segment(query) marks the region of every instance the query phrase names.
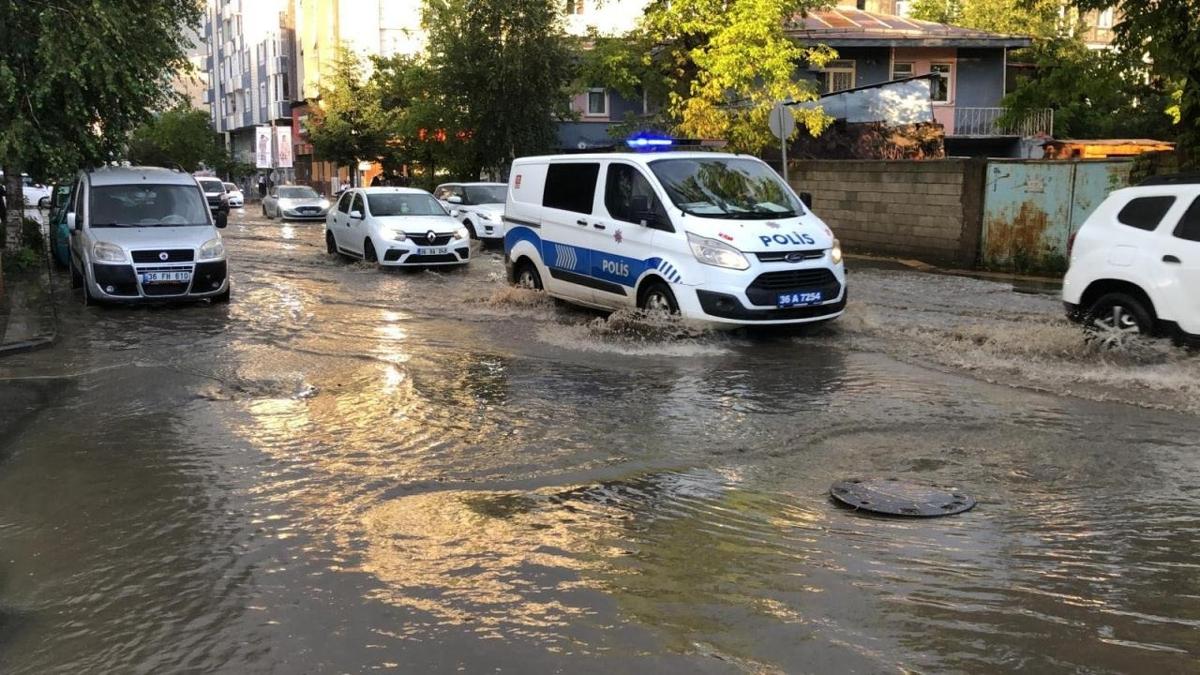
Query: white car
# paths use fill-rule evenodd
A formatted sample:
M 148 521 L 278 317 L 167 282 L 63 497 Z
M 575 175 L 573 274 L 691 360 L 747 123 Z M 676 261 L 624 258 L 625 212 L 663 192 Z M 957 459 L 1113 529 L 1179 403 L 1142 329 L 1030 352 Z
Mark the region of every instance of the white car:
M 1063 300 L 1070 318 L 1086 323 L 1108 344 L 1132 334 L 1171 335 L 1189 342 L 1200 341 L 1200 240 L 1200 177 L 1168 176 L 1150 180 L 1138 186 L 1114 191 L 1088 218 L 1072 238 L 1069 269 L 1063 283 Z
M 262 201 L 262 212 L 264 217 L 286 220 L 325 220 L 330 211 L 331 202 L 320 195 L 311 187 L 304 185 L 285 185 L 272 188 L 268 194 Z
M 438 186 L 433 194 L 447 209 L 469 231 L 472 238 L 488 242 L 497 242 L 503 239 L 505 230 L 503 222 L 504 203 L 506 199 L 507 185 L 503 183 L 471 182 L 467 183 L 449 183 Z
M 238 188 L 236 184 L 227 182 L 223 184 L 225 188 L 229 206 L 233 208 L 242 208 L 244 205 L 244 195 L 240 188 Z
M 202 190 L 209 208 L 214 214 L 224 208 L 227 212 L 228 206 L 225 184 L 217 178 L 206 176 L 197 176 L 196 181 Z
M 342 194 L 335 209 L 331 210 L 326 220 L 326 241 L 328 253 L 348 255 L 386 266 L 438 266 L 467 264 L 470 259 L 470 239 L 468 231 L 444 209 L 430 193 L 419 189 L 392 187 L 353 188 Z
M 157 167 L 107 167 L 79 174 L 65 215 L 70 234 L 70 264 L 72 287 L 81 290 L 84 303 L 211 299 L 215 302 L 229 302 L 230 292 L 226 252 L 218 230 L 227 224 L 228 206 L 210 214 L 204 195 L 195 178 L 185 173 Z
M 52 190 L 50 186 L 34 183 L 31 177 L 26 174 L 22 174 L 22 189 L 24 204 L 26 208 L 30 208 L 37 207 L 43 209 L 49 208 L 51 204 L 51 196 Z M 4 173 L 0 170 L 0 181 L 3 181 Z
M 831 231 L 766 163 L 749 156 L 701 152 L 664 152 L 550 156 L 517 159 L 512 166 L 506 209 L 505 257 L 511 281 L 583 305 L 611 310 L 631 307 L 682 314 L 686 318 L 722 327 L 822 322 L 841 316 L 846 304 L 846 281 L 841 248 Z

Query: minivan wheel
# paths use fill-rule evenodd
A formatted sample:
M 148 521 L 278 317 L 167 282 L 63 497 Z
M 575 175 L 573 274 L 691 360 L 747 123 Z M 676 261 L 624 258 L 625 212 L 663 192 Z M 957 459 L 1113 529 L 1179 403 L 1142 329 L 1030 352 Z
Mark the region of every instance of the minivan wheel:
M 1123 293 L 1110 293 L 1099 298 L 1089 309 L 1086 326 L 1091 340 L 1099 342 L 1102 346 L 1110 348 L 1120 346 L 1132 338 L 1139 336 L 1152 336 L 1154 328 L 1154 320 L 1144 303 L 1133 296 Z
M 675 298 L 669 287 L 664 283 L 657 281 L 652 281 L 642 291 L 638 307 L 649 312 L 664 312 L 670 314 L 679 314 L 679 308 Z
M 364 260 L 368 262 L 374 263 L 378 262 L 378 257 L 374 247 L 373 242 L 368 238 L 364 243 Z
M 331 255 L 336 255 L 338 252 L 336 242 L 333 233 L 326 231 L 326 237 L 327 253 Z
M 531 261 L 527 260 L 522 260 L 517 266 L 514 276 L 516 286 L 530 290 L 543 290 L 543 284 L 537 269 Z

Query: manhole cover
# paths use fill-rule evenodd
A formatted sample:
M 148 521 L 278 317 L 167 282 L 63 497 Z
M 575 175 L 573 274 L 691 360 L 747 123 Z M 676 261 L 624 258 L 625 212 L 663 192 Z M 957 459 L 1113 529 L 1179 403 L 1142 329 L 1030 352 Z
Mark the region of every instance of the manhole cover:
M 912 517 L 937 517 L 965 512 L 976 505 L 976 499 L 952 488 L 945 488 L 902 481 L 896 478 L 874 479 L 859 479 L 855 478 L 836 482 L 831 486 L 830 493 L 835 500 L 848 507 L 882 514 Z

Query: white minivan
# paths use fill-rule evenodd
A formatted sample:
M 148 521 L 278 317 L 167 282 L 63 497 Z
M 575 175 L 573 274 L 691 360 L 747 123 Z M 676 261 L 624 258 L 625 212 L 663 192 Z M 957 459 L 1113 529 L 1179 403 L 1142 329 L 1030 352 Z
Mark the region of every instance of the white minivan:
M 70 234 L 70 263 L 72 287 L 81 290 L 84 304 L 149 300 L 186 300 L 209 299 L 215 302 L 229 302 L 230 296 L 226 251 L 217 229 L 226 227 L 229 204 L 223 203 L 211 214 L 201 187 L 191 175 L 170 169 L 150 167 L 107 167 L 79 173 L 65 217 Z
M 846 286 L 841 247 L 831 231 L 769 166 L 755 157 L 709 152 L 663 152 L 548 156 L 517 159 L 512 166 L 505 209 L 505 257 L 511 281 L 578 304 L 604 309 L 638 308 L 680 313 L 685 318 L 725 327 L 822 322 L 840 316 L 846 305 Z

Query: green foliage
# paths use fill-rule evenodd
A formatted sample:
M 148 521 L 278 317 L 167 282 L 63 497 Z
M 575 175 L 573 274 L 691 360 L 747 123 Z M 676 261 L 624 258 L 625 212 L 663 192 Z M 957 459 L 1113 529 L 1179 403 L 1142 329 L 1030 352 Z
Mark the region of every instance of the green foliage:
M 909 16 L 916 19 L 951 25 L 958 25 L 962 18 L 962 0 L 914 0 L 909 11 Z
M 208 112 L 184 106 L 180 106 L 155 117 L 134 130 L 129 142 L 128 157 L 131 162 L 142 165 L 177 167 L 184 171 L 195 172 L 203 166 L 214 168 L 226 158 L 225 148 L 219 142 L 219 136 L 212 130 Z
M 21 0 L 0 0 L 0 161 L 10 169 L 27 172 L 40 181 L 118 156 L 132 130 L 150 117 L 152 111 L 168 108 L 178 95 L 172 91 L 171 76 L 186 65 L 187 29 L 198 24 L 202 5 L 194 0 L 56 0 L 52 3 Z
M 3 264 L 2 266 L 4 270 L 17 273 L 27 271 L 36 267 L 43 263 L 42 257 L 36 249 L 29 247 L 23 247 L 3 251 Z
M 23 218 L 21 232 L 21 242 L 23 246 L 38 251 L 44 250 L 44 237 L 42 233 L 42 226 L 38 221 L 30 218 Z
M 391 117 L 382 110 L 380 98 L 364 79 L 364 65 L 361 59 L 349 49 L 341 47 L 334 61 L 322 77 L 319 104 L 310 116 L 306 130 L 316 155 L 342 166 L 355 166 L 360 160 L 377 159 L 391 134 Z
M 428 33 L 428 64 L 434 77 L 435 99 L 445 107 L 440 129 L 470 135 L 466 157 L 467 173 L 477 176 L 484 170 L 500 170 L 516 156 L 539 153 L 552 149 L 558 140 L 555 120 L 567 115 L 568 85 L 571 81 L 572 61 L 560 14 L 562 0 L 427 0 L 422 20 Z
M 1120 4 L 1120 21 L 1115 27 L 1116 45 L 1126 53 L 1149 56 L 1149 70 L 1160 80 L 1179 84 L 1177 140 L 1182 169 L 1200 169 L 1200 7 L 1196 0 L 1123 0 Z M 1111 0 L 1075 0 L 1075 4 L 1082 10 L 1103 9 L 1112 4 Z
M 637 49 L 656 44 L 648 58 L 666 88 L 667 115 L 683 136 L 727 139 L 734 150 L 756 153 L 773 140 L 766 123 L 773 105 L 782 100 L 806 101 L 817 99 L 817 91 L 810 83 L 796 79 L 798 63 L 822 65 L 836 54 L 828 48 L 800 46 L 786 35 L 786 28 L 796 15 L 824 4 L 813 0 L 654 0 L 647 8 L 638 32 L 628 42 Z M 830 122 L 821 111 L 794 109 L 800 126 L 815 135 Z

